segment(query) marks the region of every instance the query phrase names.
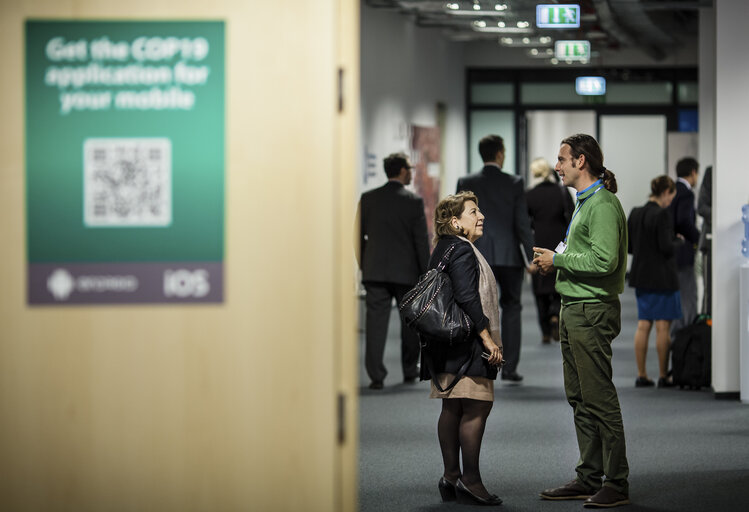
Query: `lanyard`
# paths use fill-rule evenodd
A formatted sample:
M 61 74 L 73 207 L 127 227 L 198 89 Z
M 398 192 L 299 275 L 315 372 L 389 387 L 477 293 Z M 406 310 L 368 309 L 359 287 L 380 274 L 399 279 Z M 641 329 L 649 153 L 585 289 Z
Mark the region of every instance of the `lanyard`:
M 583 193 L 597 184 L 601 185 L 595 190 L 595 191 L 585 198 L 581 200 L 578 200 L 578 204 L 577 207 L 573 213 L 572 217 L 569 224 L 565 235 L 564 242 L 566 244 L 570 231 L 573 222 L 575 217 L 582 207 L 584 203 L 599 191 L 606 186 L 600 184 L 600 180 L 599 180 L 582 192 Z

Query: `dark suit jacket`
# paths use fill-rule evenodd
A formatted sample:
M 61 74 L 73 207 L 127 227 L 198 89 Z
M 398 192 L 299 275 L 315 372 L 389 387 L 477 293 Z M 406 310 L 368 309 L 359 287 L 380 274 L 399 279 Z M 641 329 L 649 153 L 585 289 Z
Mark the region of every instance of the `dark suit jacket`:
M 686 242 L 678 250 L 676 256 L 677 266 L 680 268 L 694 265 L 695 248 L 699 240 L 699 232 L 696 227 L 695 222 L 696 218 L 695 209 L 695 202 L 694 193 L 683 183 L 677 180 L 676 185 L 677 192 L 669 208 L 673 220 L 674 230 L 676 234 L 680 234 L 685 238 Z
M 701 251 L 706 252 L 710 251 L 711 247 L 711 237 L 707 238 L 712 232 L 711 226 L 712 220 L 711 210 L 712 196 L 712 166 L 709 166 L 705 171 L 703 178 L 702 184 L 699 191 L 697 212 L 703 219 L 703 226 L 700 235 L 699 247 Z
M 536 246 L 545 248 L 554 249 L 560 241 L 563 241 L 574 207 L 573 201 L 566 187 L 557 183 L 544 180 L 527 193 L 528 210 L 531 220 L 531 224 L 534 234 L 534 242 Z
M 630 286 L 644 289 L 660 291 L 675 291 L 679 289 L 679 284 L 675 256 L 677 247 L 681 245 L 681 240 L 675 237 L 672 220 L 668 209 L 662 208 L 656 203 L 649 201 L 644 206 L 635 208 L 631 212 L 628 220 L 629 240 L 628 252 L 633 255 L 629 278 Z
M 408 190 L 400 182 L 388 181 L 385 185 L 362 194 L 357 213 L 359 220 L 359 250 L 357 254 L 363 282 L 382 282 L 411 285 L 416 283 L 420 275 L 426 272 L 429 255 L 429 248 L 423 200 Z
M 480 210 L 485 216 L 483 236 L 475 242 L 475 246 L 479 249 L 491 266 L 523 266 L 524 264 L 519 247 L 521 243 L 525 249 L 528 261 L 532 260 L 533 240 L 528 213 L 523 178 L 503 172 L 495 166 L 485 166 L 479 173 L 458 179 L 457 191 L 472 191 L 478 197 Z

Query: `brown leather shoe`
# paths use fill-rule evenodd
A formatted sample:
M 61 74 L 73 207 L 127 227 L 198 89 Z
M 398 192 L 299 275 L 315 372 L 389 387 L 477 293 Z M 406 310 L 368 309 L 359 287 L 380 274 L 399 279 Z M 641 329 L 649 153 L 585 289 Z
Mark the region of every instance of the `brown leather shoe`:
M 595 493 L 595 491 L 586 487 L 576 480 L 572 480 L 563 486 L 544 490 L 539 496 L 543 499 L 548 500 L 583 500 L 591 498 Z
M 583 506 L 587 508 L 609 508 L 629 504 L 630 502 L 627 496 L 607 486 L 603 486 L 596 494 L 589 498 L 584 502 Z

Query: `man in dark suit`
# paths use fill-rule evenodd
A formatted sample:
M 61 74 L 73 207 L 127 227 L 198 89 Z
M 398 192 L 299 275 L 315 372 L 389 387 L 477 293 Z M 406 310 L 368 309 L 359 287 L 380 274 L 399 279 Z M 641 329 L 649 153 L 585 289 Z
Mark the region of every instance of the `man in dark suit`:
M 699 163 L 693 158 L 687 157 L 678 161 L 676 167 L 677 178 L 676 187 L 676 195 L 669 208 L 674 224 L 675 233 L 685 238 L 685 243 L 680 246 L 676 254 L 676 258 L 679 280 L 680 295 L 683 316 L 672 323 L 671 331 L 672 335 L 677 330 L 692 323 L 697 313 L 697 288 L 694 270 L 695 251 L 700 235 L 696 227 L 695 198 L 692 188 L 697 184 Z
M 381 187 L 362 194 L 357 213 L 359 221 L 359 249 L 357 257 L 362 273 L 362 281 L 366 291 L 366 338 L 365 367 L 371 380 L 370 389 L 382 389 L 387 371 L 383 362 L 392 298 L 399 306 L 404 295 L 415 285 L 419 276 L 427 270 L 429 251 L 426 223 L 423 200 L 405 188 L 412 180 L 412 166 L 404 153 L 394 153 L 384 159 L 384 169 L 389 181 Z M 401 359 L 405 383 L 415 383 L 419 375 L 418 362 L 420 347 L 417 334 L 402 323 L 401 328 Z
M 501 331 L 505 362 L 501 376 L 502 380 L 518 383 L 524 378 L 517 373 L 521 344 L 521 294 L 524 271 L 524 259 L 521 250 L 525 251 L 527 262 L 533 259 L 533 239 L 527 207 L 523 178 L 502 172 L 505 153 L 503 139 L 497 135 L 488 135 L 479 141 L 479 152 L 485 165 L 479 173 L 458 179 L 457 191 L 472 191 L 479 199 L 479 208 L 486 217 L 483 236 L 474 243 L 491 266 L 500 291 Z

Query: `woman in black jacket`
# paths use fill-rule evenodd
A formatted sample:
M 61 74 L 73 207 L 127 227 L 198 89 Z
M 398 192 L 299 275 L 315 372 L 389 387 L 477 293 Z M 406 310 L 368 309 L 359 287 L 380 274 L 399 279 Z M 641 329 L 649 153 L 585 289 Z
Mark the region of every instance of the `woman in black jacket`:
M 477 334 L 468 342 L 451 346 L 427 342 L 422 351 L 421 380 L 432 379 L 432 389 L 430 397 L 442 399 L 442 408 L 438 423 L 438 435 L 444 463 L 444 473 L 439 482 L 439 489 L 444 501 L 457 500 L 461 503 L 484 505 L 499 505 L 503 500 L 487 491 L 483 484 L 479 470 L 479 454 L 486 421 L 493 405 L 494 393 L 493 384 L 502 361 L 502 346 L 499 333 L 499 309 L 496 282 L 490 267 L 472 243 L 483 234 L 484 217 L 479 210 L 477 197 L 468 191 L 445 197 L 436 207 L 434 228 L 436 245 L 430 260 L 430 268 L 436 268 L 442 260 L 446 260 L 445 272 L 449 275 L 456 302 L 470 318 Z M 463 466 L 462 473 L 460 466 L 461 451 Z
M 574 209 L 574 204 L 567 188 L 559 182 L 559 177 L 544 158 L 536 158 L 529 167 L 534 177 L 544 179 L 526 194 L 528 210 L 534 234 L 534 246 L 539 247 L 556 247 L 559 242 L 563 240 Z M 559 316 L 561 304 L 561 297 L 555 289 L 556 271 L 545 274 L 537 272 L 532 274 L 532 287 L 537 307 L 539 324 L 541 328 L 543 344 L 549 344 L 551 340 L 559 341 Z
M 633 256 L 629 279 L 630 286 L 635 287 L 638 307 L 638 324 L 634 339 L 635 354 L 638 370 L 638 376 L 635 382 L 636 387 L 654 386 L 654 382 L 647 377 L 646 360 L 649 335 L 654 321 L 656 328 L 656 346 L 658 354 L 660 375 L 657 387 L 668 387 L 672 385 L 668 378 L 668 359 L 670 343 L 670 327 L 672 320 L 682 316 L 677 269 L 675 255 L 676 248 L 683 241 L 675 235 L 668 208 L 676 193 L 674 181 L 669 177 L 664 175 L 651 180 L 651 196 L 644 206 L 633 209 L 628 219 L 629 241 L 628 250 Z

